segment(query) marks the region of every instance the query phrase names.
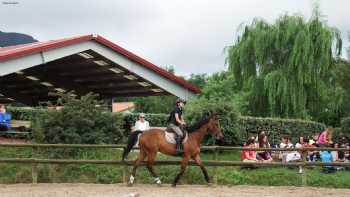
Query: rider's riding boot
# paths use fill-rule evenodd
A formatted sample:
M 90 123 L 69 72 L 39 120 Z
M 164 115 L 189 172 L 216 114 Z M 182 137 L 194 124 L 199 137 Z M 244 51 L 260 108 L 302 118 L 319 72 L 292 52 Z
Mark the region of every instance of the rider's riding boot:
M 176 154 L 178 155 L 183 153 L 183 149 L 182 138 L 181 136 L 177 136 L 175 140 L 176 140 Z

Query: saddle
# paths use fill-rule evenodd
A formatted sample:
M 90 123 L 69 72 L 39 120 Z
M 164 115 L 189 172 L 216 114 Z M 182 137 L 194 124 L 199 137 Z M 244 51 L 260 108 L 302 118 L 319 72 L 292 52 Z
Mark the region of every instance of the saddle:
M 172 144 L 176 144 L 176 142 L 175 138 L 176 134 L 172 131 L 167 130 L 163 131 L 165 132 L 165 138 L 168 143 Z M 188 140 L 188 134 L 185 130 L 184 133 L 184 137 L 182 141 L 183 144 L 187 142 L 186 141 Z

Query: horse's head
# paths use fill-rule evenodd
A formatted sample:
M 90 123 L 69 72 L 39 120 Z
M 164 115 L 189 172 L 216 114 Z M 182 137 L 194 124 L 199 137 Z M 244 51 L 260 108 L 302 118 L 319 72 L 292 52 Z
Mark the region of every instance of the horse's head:
M 213 113 L 209 113 L 208 116 L 209 119 L 208 124 L 208 129 L 211 134 L 212 132 L 212 134 L 215 138 L 219 140 L 223 138 L 224 136 L 222 132 L 221 133 L 221 129 L 218 117 L 217 115 Z

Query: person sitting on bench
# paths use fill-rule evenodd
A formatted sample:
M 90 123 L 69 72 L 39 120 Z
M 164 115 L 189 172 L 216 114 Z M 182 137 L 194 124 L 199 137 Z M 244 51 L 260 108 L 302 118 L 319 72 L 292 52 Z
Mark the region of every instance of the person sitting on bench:
M 10 114 L 6 112 L 6 109 L 4 104 L 0 104 L 0 131 L 8 131 L 10 127 L 11 114 L 10 116 Z

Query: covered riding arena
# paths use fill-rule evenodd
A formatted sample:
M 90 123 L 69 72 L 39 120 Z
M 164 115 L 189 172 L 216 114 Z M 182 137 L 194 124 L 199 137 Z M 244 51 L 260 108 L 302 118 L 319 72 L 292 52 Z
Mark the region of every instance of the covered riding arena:
M 100 99 L 110 102 L 114 98 L 172 95 L 185 99 L 200 93 L 200 89 L 184 80 L 119 46 L 98 35 L 87 35 L 63 39 L 0 48 L 0 103 L 10 103 L 15 101 L 30 106 L 35 106 L 47 101 L 54 101 L 58 98 L 57 93 L 64 92 L 79 96 L 92 92 L 99 94 Z M 175 189 L 166 184 L 162 186 L 137 184 L 132 187 L 128 187 L 124 184 L 110 184 L 106 185 L 96 184 L 80 184 L 74 183 L 58 184 L 54 183 L 46 184 L 26 184 L 0 185 L 0 197 L 16 197 L 20 196 L 41 197 L 65 196 L 84 197 L 96 196 L 103 197 L 129 197 L 133 196 L 148 197 L 175 197 L 186 196 L 219 197 L 282 196 L 286 197 L 293 196 L 349 196 L 350 189 L 332 189 L 304 187 L 278 187 L 256 186 L 213 186 L 209 187 L 205 185 L 180 185 Z
M 57 92 L 71 92 L 72 95 L 84 95 L 90 92 L 99 94 L 100 99 L 108 101 L 112 98 L 128 97 L 173 95 L 185 99 L 187 99 L 195 94 L 200 93 L 200 89 L 194 86 L 183 79 L 163 69 L 98 35 L 84 35 L 70 38 L 12 46 L 0 48 L 0 103 L 6 103 L 16 101 L 30 106 L 34 106 L 47 101 L 53 101 L 57 100 Z

